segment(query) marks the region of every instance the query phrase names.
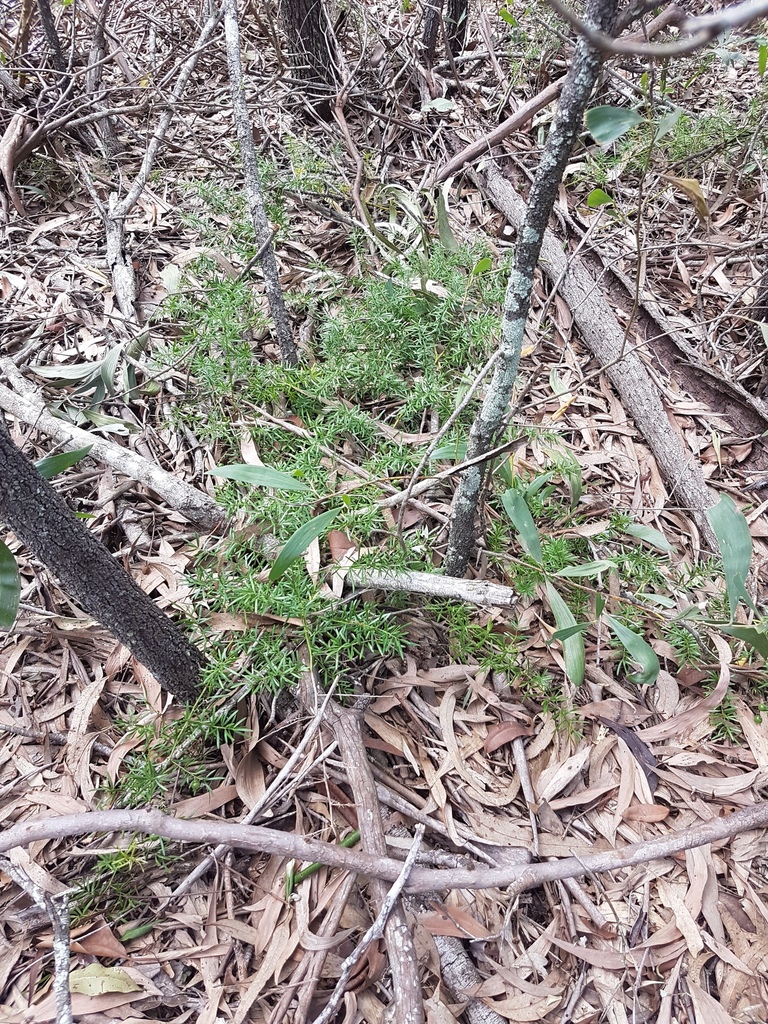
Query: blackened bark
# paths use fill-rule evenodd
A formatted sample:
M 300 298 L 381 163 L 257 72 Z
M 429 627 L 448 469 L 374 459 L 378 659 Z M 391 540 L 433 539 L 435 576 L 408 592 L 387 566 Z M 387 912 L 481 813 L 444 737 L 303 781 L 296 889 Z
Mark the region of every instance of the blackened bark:
M 159 609 L 68 507 L 58 494 L 10 439 L 4 421 L 0 415 L 0 518 L 58 579 L 86 612 L 101 623 L 151 671 L 162 687 L 183 702 L 192 702 L 197 692 L 203 658 L 169 617 Z
M 469 0 L 447 0 L 445 15 L 445 27 L 448 48 L 453 56 L 458 56 L 464 49 L 469 21 Z
M 50 4 L 50 0 L 37 0 L 37 4 L 46 37 L 51 50 L 52 61 L 55 69 L 60 72 L 64 71 L 66 66 L 59 37 L 56 28 Z
M 434 61 L 435 57 L 444 0 L 427 0 L 424 22 L 422 41 L 426 62 L 430 67 Z
M 325 116 L 330 113 L 330 97 L 338 91 L 339 85 L 338 63 L 335 52 L 335 41 L 323 0 L 281 0 L 281 17 L 289 43 L 291 63 L 297 76 L 305 83 L 305 98 Z
M 518 368 L 535 273 L 545 232 L 571 148 L 582 125 L 584 113 L 602 65 L 603 54 L 580 37 L 531 189 L 524 223 L 517 236 L 513 265 L 504 302 L 499 350 L 500 356 L 480 410 L 471 429 L 466 454 L 467 460 L 477 458 L 492 448 L 509 409 Z M 464 576 L 475 539 L 475 517 L 482 485 L 485 466 L 479 464 L 464 470 L 452 504 L 449 527 L 449 541 L 443 568 L 446 575 Z M 607 34 L 612 32 L 619 0 L 588 0 L 584 21 L 592 27 Z
M 443 25 L 446 39 L 446 48 L 454 57 L 462 52 L 465 44 L 468 25 L 469 0 L 427 0 L 424 21 L 422 40 L 426 62 L 431 66 L 435 59 L 441 24 Z

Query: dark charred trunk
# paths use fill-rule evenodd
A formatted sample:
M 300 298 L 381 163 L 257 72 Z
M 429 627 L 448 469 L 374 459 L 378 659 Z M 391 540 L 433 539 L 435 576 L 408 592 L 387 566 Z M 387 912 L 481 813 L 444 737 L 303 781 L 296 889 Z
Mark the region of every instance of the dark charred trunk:
M 69 508 L 57 492 L 41 475 L 10 439 L 4 421 L 0 415 L 0 518 L 60 581 L 69 594 L 90 615 L 101 623 L 151 671 L 163 688 L 183 702 L 192 702 L 197 692 L 203 658 L 169 617 L 160 610 Z
M 295 75 L 305 84 L 305 96 L 309 103 L 325 116 L 330 115 L 331 99 L 338 90 L 340 84 L 336 51 L 336 42 L 323 0 L 281 0 L 281 17 L 288 40 L 292 65 Z

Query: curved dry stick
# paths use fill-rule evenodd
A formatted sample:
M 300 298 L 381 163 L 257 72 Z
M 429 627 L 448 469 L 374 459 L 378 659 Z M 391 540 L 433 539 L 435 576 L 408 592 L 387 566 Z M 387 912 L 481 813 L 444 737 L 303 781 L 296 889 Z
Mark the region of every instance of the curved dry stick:
M 486 135 L 472 143 L 437 170 L 433 182 L 434 186 L 441 183 L 456 173 L 467 163 L 486 152 L 513 132 L 521 128 L 542 109 L 559 96 L 564 80 L 560 79 L 549 85 L 537 95 L 525 103 L 507 119 Z
M 615 39 L 587 25 L 560 0 L 546 0 L 549 6 L 597 49 L 605 53 L 642 56 L 659 59 L 663 59 L 692 53 L 728 30 L 745 25 L 762 17 L 768 12 L 768 0 L 748 0 L 711 15 L 680 19 L 678 25 L 682 31 L 691 33 L 689 38 L 667 44 L 648 44 L 634 41 L 631 37 L 624 39 Z
M 112 810 L 57 816 L 40 816 L 7 828 L 0 833 L 0 853 L 42 841 L 99 832 L 109 833 L 122 832 L 160 836 L 174 841 L 213 845 L 225 843 L 235 848 L 322 863 L 393 883 L 402 871 L 402 861 L 365 853 L 267 828 L 196 819 L 185 820 L 171 817 L 156 810 Z M 477 889 L 513 886 L 515 893 L 534 888 L 546 882 L 578 877 L 599 872 L 618 870 L 671 856 L 682 851 L 729 839 L 743 832 L 768 828 L 768 802 L 764 801 L 722 817 L 655 839 L 628 845 L 622 849 L 600 852 L 543 863 L 495 868 L 479 865 L 476 870 L 464 868 L 434 869 L 415 866 L 406 885 L 407 892 L 425 892 L 455 888 Z

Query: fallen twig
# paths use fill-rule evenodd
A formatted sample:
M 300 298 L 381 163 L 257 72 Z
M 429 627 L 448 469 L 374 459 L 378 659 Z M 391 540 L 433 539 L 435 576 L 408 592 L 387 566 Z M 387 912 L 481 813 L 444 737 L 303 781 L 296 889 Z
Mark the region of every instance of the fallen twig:
M 343 961 L 339 978 L 328 1003 L 322 1012 L 316 1019 L 314 1024 L 329 1024 L 340 1005 L 347 984 L 355 967 L 371 944 L 383 936 L 387 922 L 394 910 L 415 863 L 424 835 L 425 829 L 424 825 L 417 825 L 412 845 L 399 876 L 388 892 L 375 919 L 362 938 L 354 951 Z
M 70 450 L 91 446 L 90 457 L 109 465 L 118 472 L 137 481 L 153 491 L 191 523 L 199 529 L 212 532 L 221 528 L 226 521 L 226 513 L 209 497 L 178 478 L 131 451 L 53 416 L 40 395 L 21 375 L 10 359 L 6 357 L 0 360 L 0 370 L 17 389 L 13 391 L 0 384 L 0 408 L 21 421 L 43 432 Z
M 347 579 L 354 587 L 377 589 L 389 591 L 419 593 L 437 597 L 453 598 L 482 606 L 512 607 L 517 603 L 519 595 L 511 588 L 485 580 L 472 580 L 441 576 L 436 574 L 413 571 L 380 571 L 354 566 L 348 572 Z
M 442 183 L 478 156 L 491 153 L 492 147 L 517 130 L 521 128 L 542 109 L 548 105 L 559 96 L 564 79 L 561 79 L 551 83 L 536 96 L 524 104 L 508 118 L 489 133 L 469 145 L 435 172 L 434 185 Z
M 403 862 L 383 855 L 379 856 L 263 827 L 197 819 L 177 819 L 156 810 L 112 810 L 53 816 L 38 816 L 5 829 L 0 835 L 0 853 L 39 842 L 99 832 L 123 832 L 161 836 L 175 841 L 211 845 L 223 843 L 235 848 L 317 862 L 392 882 L 398 877 Z M 618 850 L 603 851 L 549 862 L 526 865 L 510 864 L 495 868 L 480 864 L 475 868 L 434 869 L 418 866 L 413 869 L 405 890 L 416 893 L 453 888 L 479 889 L 512 886 L 516 893 L 536 888 L 545 882 L 622 869 L 671 856 L 682 851 L 729 839 L 740 833 L 768 828 L 768 802 L 764 801 L 722 817 L 654 839 L 628 845 Z
M 240 52 L 240 36 L 237 15 L 237 0 L 225 0 L 222 6 L 226 41 L 226 53 L 234 120 L 243 166 L 243 174 L 248 207 L 256 242 L 259 247 L 259 259 L 264 277 L 265 288 L 283 365 L 295 365 L 298 361 L 298 354 L 280 283 L 277 264 L 271 239 L 273 234 L 266 214 L 253 137 L 253 129 L 245 98 L 243 74 Z
M 393 1019 L 400 1024 L 420 1024 L 425 1019 L 418 960 L 413 943 L 413 939 L 403 906 L 395 897 L 391 899 L 379 875 L 371 875 L 371 887 L 378 911 L 377 920 L 387 911 L 383 919 L 383 928 L 392 978 L 393 1000 Z M 333 726 L 355 801 L 363 847 L 366 853 L 378 857 L 386 857 L 387 849 L 375 782 L 368 763 L 362 728 L 362 716 L 359 712 L 330 705 L 328 717 Z M 398 894 L 404 887 L 414 868 L 411 864 L 405 876 L 399 871 L 394 881 L 399 882 Z M 418 842 L 411 851 L 414 859 L 418 850 Z

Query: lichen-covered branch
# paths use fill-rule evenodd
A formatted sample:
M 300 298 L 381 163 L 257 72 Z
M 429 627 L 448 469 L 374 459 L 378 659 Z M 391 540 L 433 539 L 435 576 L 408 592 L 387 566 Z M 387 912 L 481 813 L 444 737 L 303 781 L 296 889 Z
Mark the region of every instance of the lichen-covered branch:
M 572 65 L 564 83 L 555 115 L 530 192 L 525 221 L 518 235 L 513 265 L 504 302 L 499 359 L 480 410 L 471 429 L 466 458 L 471 459 L 488 450 L 494 443 L 508 411 L 518 370 L 534 277 L 545 232 L 565 167 L 602 64 L 602 54 L 581 37 L 577 43 Z M 466 570 L 475 538 L 475 519 L 484 473 L 484 466 L 476 465 L 468 468 L 462 476 L 451 509 L 448 547 L 444 564 L 445 575 L 462 576 Z M 603 33 L 610 33 L 617 12 L 618 0 L 589 0 L 584 21 Z

